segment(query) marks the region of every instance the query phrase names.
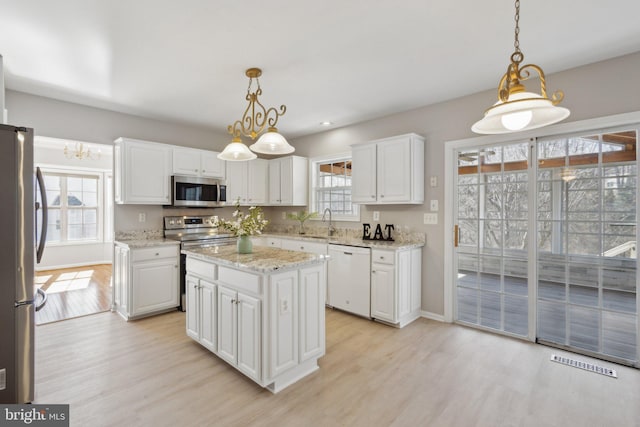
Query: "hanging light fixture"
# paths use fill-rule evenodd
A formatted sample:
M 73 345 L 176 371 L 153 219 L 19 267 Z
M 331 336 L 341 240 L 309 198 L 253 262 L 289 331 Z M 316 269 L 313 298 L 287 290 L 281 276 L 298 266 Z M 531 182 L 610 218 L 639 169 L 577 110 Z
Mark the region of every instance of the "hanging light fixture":
M 515 0 L 515 39 L 514 44 L 515 50 L 510 58 L 511 62 L 506 72 L 501 78 L 498 88 L 498 101 L 484 112 L 484 118 L 474 124 L 471 128 L 473 132 L 481 134 L 498 134 L 515 132 L 538 128 L 559 122 L 569 116 L 570 112 L 568 109 L 556 106 L 565 98 L 563 92 L 559 90 L 553 93 L 550 99 L 547 95 L 545 76 L 543 70 L 535 64 L 520 65 L 524 58 L 519 46 L 519 22 L 520 0 Z M 541 89 L 539 94 L 526 91 L 522 82 L 530 78 L 531 74 L 529 70 L 533 70 L 539 77 Z
M 258 99 L 262 92 L 259 81 L 262 71 L 258 68 L 249 68 L 245 73 L 249 80 L 246 98 L 248 105 L 241 119 L 228 126 L 228 132 L 233 136 L 232 141 L 217 157 L 223 160 L 234 161 L 250 160 L 258 157 L 252 152 L 275 155 L 289 154 L 295 150 L 277 130 L 276 125 L 280 116 L 286 113 L 286 105 L 281 105 L 279 111 L 273 107 L 266 109 Z M 255 143 L 250 146 L 251 152 L 240 138 L 244 136 L 254 140 L 263 132 L 267 127 L 267 131 Z M 252 92 L 254 78 L 256 82 L 256 90 Z
M 75 158 L 80 160 L 85 159 L 89 159 L 96 160 L 101 157 L 101 151 L 99 148 L 97 153 L 91 151 L 89 147 L 85 150 L 83 142 L 76 142 L 73 150 L 69 149 L 68 143 L 65 143 L 64 149 L 63 151 L 65 156 L 70 159 Z

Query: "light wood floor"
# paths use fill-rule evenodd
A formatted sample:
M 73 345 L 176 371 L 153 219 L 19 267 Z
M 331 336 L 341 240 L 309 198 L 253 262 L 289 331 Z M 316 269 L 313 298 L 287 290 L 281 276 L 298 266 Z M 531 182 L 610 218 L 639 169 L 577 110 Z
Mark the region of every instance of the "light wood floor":
M 184 331 L 184 313 L 176 312 L 127 323 L 111 312 L 40 326 L 36 329 L 36 403 L 69 403 L 72 426 L 465 426 L 640 426 L 640 371 L 632 368 L 595 361 L 618 370 L 619 379 L 615 379 L 550 362 L 550 354 L 568 354 L 559 350 L 454 325 L 421 319 L 400 330 L 327 309 L 327 353 L 320 361 L 320 370 L 276 395 L 262 389 L 187 337 Z
M 36 313 L 35 319 L 37 325 L 106 311 L 111 308 L 111 288 L 112 264 L 106 264 L 87 266 L 43 271 L 36 272 L 36 286 L 40 287 L 47 292 L 48 297 L 46 305 Z

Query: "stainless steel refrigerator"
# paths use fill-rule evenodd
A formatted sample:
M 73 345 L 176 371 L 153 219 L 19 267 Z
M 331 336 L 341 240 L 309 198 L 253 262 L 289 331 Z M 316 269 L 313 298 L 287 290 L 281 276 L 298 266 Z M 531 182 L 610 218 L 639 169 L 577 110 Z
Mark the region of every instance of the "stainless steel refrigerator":
M 33 148 L 33 129 L 0 125 L 0 403 L 28 403 L 34 400 L 34 334 L 36 305 L 42 307 L 47 298 L 35 297 L 45 295 L 34 290 L 34 263 L 40 261 L 46 239 L 46 193 L 44 189 L 42 175 L 38 168 L 34 171 Z

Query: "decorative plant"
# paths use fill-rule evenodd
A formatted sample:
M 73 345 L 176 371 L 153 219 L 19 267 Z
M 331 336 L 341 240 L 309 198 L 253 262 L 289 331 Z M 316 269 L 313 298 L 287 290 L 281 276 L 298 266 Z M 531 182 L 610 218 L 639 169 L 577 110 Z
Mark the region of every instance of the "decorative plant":
M 269 222 L 269 221 L 265 219 L 261 207 L 250 206 L 246 215 L 240 209 L 238 201 L 235 206 L 236 209 L 233 213 L 233 220 L 218 219 L 215 225 L 229 231 L 237 237 L 246 236 L 259 235 Z
M 316 212 L 308 212 L 303 210 L 295 213 L 287 213 L 286 215 L 287 219 L 296 220 L 300 222 L 299 234 L 305 234 L 304 226 L 304 222 L 309 219 L 317 217 L 318 213 Z

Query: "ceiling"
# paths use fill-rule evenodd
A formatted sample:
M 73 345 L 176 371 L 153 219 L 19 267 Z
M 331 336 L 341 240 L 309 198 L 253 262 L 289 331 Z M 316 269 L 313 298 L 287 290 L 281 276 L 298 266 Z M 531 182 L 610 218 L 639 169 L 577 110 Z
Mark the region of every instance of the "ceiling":
M 329 120 L 338 127 L 495 88 L 513 50 L 514 4 L 506 0 L 461 1 L 439 0 L 352 1 L 234 0 L 0 0 L 0 54 L 4 56 L 6 88 L 131 114 L 223 130 L 243 114 L 248 80 L 243 71 L 251 66 L 263 68 L 261 101 L 268 107 L 287 104 L 287 111 L 278 124 L 281 133 L 291 138 L 326 130 L 318 123 Z M 640 50 L 640 3 L 636 0 L 526 0 L 521 3 L 520 43 L 526 62 L 537 63 L 548 74 Z M 556 89 L 552 80 L 547 83 L 551 91 Z

